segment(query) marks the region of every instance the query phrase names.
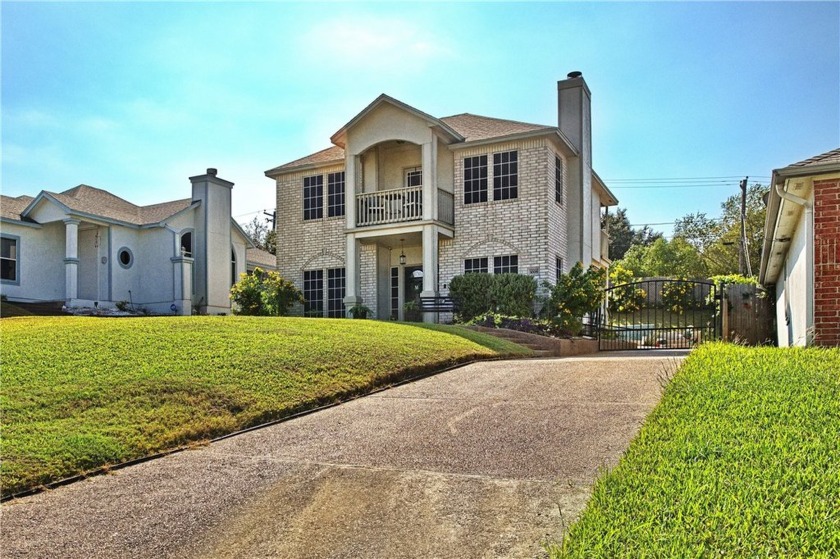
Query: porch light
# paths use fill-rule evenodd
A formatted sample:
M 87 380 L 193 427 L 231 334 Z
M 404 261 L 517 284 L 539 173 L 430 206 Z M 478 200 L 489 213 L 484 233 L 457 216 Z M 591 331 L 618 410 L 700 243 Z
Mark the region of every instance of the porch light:
M 400 265 L 404 266 L 406 263 L 406 257 L 404 253 L 403 244 L 404 239 L 400 239 L 401 245 L 401 252 L 399 257 L 399 261 Z

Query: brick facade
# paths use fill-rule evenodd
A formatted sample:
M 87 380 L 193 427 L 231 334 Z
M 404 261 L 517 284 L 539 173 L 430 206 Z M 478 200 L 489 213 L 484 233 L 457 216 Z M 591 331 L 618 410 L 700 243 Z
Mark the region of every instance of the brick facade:
M 441 241 L 439 249 L 439 273 L 441 290 L 453 277 L 464 273 L 464 259 L 488 257 L 488 267 L 492 270 L 494 256 L 518 255 L 519 274 L 532 274 L 540 281 L 556 281 L 555 261 L 558 256 L 566 261 L 566 223 L 565 208 L 555 202 L 555 151 L 545 137 L 526 141 L 499 143 L 454 152 L 455 239 Z M 519 177 L 518 195 L 516 199 L 493 201 L 493 153 L 518 151 Z M 464 204 L 464 158 L 478 155 L 488 155 L 488 202 Z M 563 169 L 568 168 L 564 161 Z
M 555 201 L 555 157 L 562 160 L 564 197 L 567 201 L 568 167 L 566 159 L 546 137 L 512 142 L 506 142 L 453 151 L 455 236 L 451 239 L 440 239 L 438 251 L 439 273 L 438 290 L 445 294 L 452 277 L 464 273 L 464 259 L 486 257 L 491 272 L 495 256 L 518 255 L 518 273 L 534 275 L 539 281 L 556 282 L 556 259 L 560 257 L 568 268 L 566 207 Z M 278 247 L 282 256 L 278 261 L 279 273 L 303 289 L 303 271 L 345 267 L 345 216 L 310 220 L 303 220 L 303 178 L 322 174 L 326 185 L 326 174 L 344 170 L 342 166 L 331 165 L 323 168 L 300 171 L 278 176 L 276 180 Z M 359 263 L 360 296 L 376 317 L 379 292 L 390 289 L 390 285 L 379 285 L 381 278 L 377 271 L 377 244 L 364 244 L 360 246 Z M 515 199 L 493 201 L 493 153 L 516 151 L 518 155 L 518 193 Z M 464 205 L 464 157 L 488 155 L 488 202 Z M 302 305 L 292 311 L 302 315 Z
M 279 176 L 276 181 L 277 203 L 276 223 L 278 252 L 281 256 L 278 260 L 278 271 L 285 278 L 293 282 L 299 289 L 303 290 L 303 271 L 310 270 L 345 267 L 346 242 L 344 233 L 346 221 L 345 216 L 327 217 L 326 197 L 327 174 L 343 171 L 345 166 L 341 165 L 292 173 Z M 311 175 L 324 175 L 324 217 L 320 219 L 303 220 L 303 178 Z M 295 314 L 303 314 L 303 307 L 298 305 L 291 311 Z
M 840 179 L 814 180 L 814 344 L 821 346 L 840 346 Z

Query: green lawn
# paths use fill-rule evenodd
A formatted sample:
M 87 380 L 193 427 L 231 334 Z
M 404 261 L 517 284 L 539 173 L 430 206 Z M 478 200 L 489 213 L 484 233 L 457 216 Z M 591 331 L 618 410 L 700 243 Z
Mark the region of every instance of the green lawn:
M 599 478 L 589 505 L 561 545 L 552 549 L 552 558 L 625 557 L 840 557 L 840 349 L 801 349 L 749 348 L 720 344 L 707 344 L 690 354 L 616 469 Z
M 412 372 L 434 369 L 471 359 L 530 353 L 526 348 L 458 327 L 420 328 L 411 325 L 373 321 L 250 317 L 176 317 L 107 319 L 84 317 L 21 317 L 0 321 L 0 406 L 2 425 L 0 480 L 5 495 L 50 481 L 228 433 L 381 386 Z

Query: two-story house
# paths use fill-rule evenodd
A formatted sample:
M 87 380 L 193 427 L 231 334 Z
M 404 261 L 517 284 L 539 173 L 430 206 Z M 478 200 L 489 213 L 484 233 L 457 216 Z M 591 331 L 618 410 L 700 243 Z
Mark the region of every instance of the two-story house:
M 558 82 L 558 126 L 540 125 L 467 114 L 437 118 L 383 94 L 330 137 L 335 146 L 266 171 L 266 175 L 276 181 L 277 200 L 278 270 L 302 289 L 306 300 L 303 313 L 310 316 L 344 317 L 348 308 L 363 303 L 380 319 L 405 319 L 405 303 L 424 297 L 446 294 L 451 277 L 470 272 L 523 273 L 554 283 L 560 271 L 567 271 L 577 262 L 606 266 L 608 237 L 600 228 L 601 209 L 618 203 L 616 199 L 592 169 L 590 91 L 579 71 Z

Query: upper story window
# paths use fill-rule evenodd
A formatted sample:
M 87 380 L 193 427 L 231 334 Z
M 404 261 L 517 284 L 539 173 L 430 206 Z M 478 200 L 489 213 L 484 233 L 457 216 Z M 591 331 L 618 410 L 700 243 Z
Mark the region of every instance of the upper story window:
M 19 236 L 4 235 L 0 240 L 0 278 L 5 283 L 13 283 L 20 284 L 19 271 Z
M 518 194 L 518 151 L 509 151 L 493 154 L 493 162 L 494 166 L 493 177 L 493 182 L 494 186 L 493 195 L 494 200 L 516 199 Z
M 555 156 L 555 198 L 556 202 L 562 205 L 563 203 L 563 162 L 559 157 Z
M 417 168 L 406 169 L 405 174 L 405 188 L 417 187 L 422 186 L 422 167 L 415 167 Z
M 323 217 L 323 175 L 316 175 L 303 178 L 303 220 L 319 219 Z
M 327 174 L 328 192 L 328 217 L 335 217 L 345 215 L 345 171 L 334 173 Z
M 193 235 L 191 231 L 187 231 L 189 232 L 182 233 L 180 245 L 181 255 L 185 257 L 192 257 L 193 253 L 193 244 L 192 239 Z
M 518 273 L 518 255 L 505 255 L 494 257 L 494 274 L 514 273 L 513 274 Z
M 556 257 L 556 262 L 555 260 L 556 268 L 556 281 L 560 281 L 559 280 L 563 273 L 563 259 L 560 257 Z
M 488 199 L 488 164 L 487 155 L 471 157 L 464 158 L 464 204 L 486 202 Z
M 475 273 L 488 273 L 488 258 L 476 258 L 466 259 L 464 262 L 464 274 Z

